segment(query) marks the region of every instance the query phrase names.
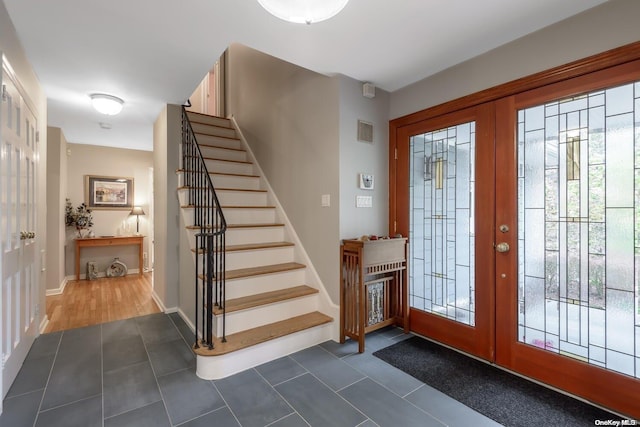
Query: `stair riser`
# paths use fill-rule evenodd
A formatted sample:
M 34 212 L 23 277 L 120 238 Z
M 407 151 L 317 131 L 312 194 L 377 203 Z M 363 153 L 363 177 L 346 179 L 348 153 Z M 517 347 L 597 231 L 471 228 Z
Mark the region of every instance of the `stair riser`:
M 257 244 L 278 241 L 282 241 L 285 239 L 283 227 L 260 227 L 258 228 L 241 229 L 231 228 L 227 228 L 225 239 L 227 245 Z M 192 229 L 188 229 L 188 240 L 192 248 L 195 247 L 195 234 L 200 231 Z M 185 209 L 185 221 L 193 222 L 193 215 L 188 213 L 189 209 Z
M 252 164 L 223 161 L 217 160 L 205 159 L 205 163 L 209 172 L 227 173 L 236 174 L 247 174 L 247 175 L 255 173 L 254 168 Z
M 237 134 L 234 128 L 221 127 L 212 125 L 208 125 L 199 123 L 192 123 L 193 132 L 209 135 L 215 136 L 219 136 L 231 138 L 237 138 Z
M 301 285 L 305 282 L 305 269 L 301 269 L 266 275 L 255 276 L 247 278 L 231 280 L 226 280 L 226 293 L 227 299 L 239 298 L 265 292 L 274 291 Z
M 228 150 L 230 149 L 219 148 L 201 145 L 200 148 L 203 156 L 208 157 L 226 160 L 241 161 L 247 161 L 247 155 L 246 151 Z
M 317 310 L 317 294 L 302 297 L 241 311 L 231 312 L 226 314 L 226 334 L 228 335 L 245 330 L 284 320 L 297 316 L 312 312 Z M 216 316 L 216 337 L 222 337 L 222 316 Z
M 217 126 L 222 127 L 226 127 L 233 128 L 232 124 L 230 120 L 222 117 L 212 116 L 200 114 L 195 114 L 187 112 L 189 119 L 192 123 L 196 122 L 199 123 L 203 123 Z
M 334 334 L 332 329 L 336 326 L 332 322 L 262 343 L 258 345 L 221 356 L 215 357 L 197 356 L 196 376 L 206 380 L 214 380 L 224 378 L 234 374 L 324 342 L 332 338 Z
M 211 174 L 213 185 L 217 188 L 247 189 L 255 190 L 260 189 L 260 181 L 258 177 L 233 176 L 229 175 L 221 175 Z
M 268 201 L 267 193 L 265 192 L 220 191 L 216 191 L 221 205 L 226 206 L 266 206 Z
M 265 224 L 277 222 L 275 209 L 271 208 L 254 209 L 246 208 L 239 209 L 233 208 L 225 209 L 223 206 L 223 212 L 229 224 Z
M 233 149 L 242 149 L 242 144 L 240 140 L 231 138 L 216 136 L 201 134 L 196 134 L 196 139 L 199 144 L 209 145 L 228 148 Z
M 228 229 L 226 233 L 226 243 L 229 245 L 235 245 L 257 243 L 264 243 L 276 241 L 284 241 L 284 227 L 259 227 L 261 228 L 233 229 Z
M 236 251 L 228 251 L 226 254 L 226 270 L 233 270 L 245 268 L 249 268 L 282 263 L 294 262 L 294 246 L 288 246 L 280 248 L 268 248 L 256 250 Z

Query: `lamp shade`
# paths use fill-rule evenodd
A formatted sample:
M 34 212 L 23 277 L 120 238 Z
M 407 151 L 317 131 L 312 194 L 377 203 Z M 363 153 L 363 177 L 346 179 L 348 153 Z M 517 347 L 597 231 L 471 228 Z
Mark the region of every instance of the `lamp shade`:
M 349 0 L 257 0 L 261 6 L 273 15 L 288 22 L 306 24 L 314 23 L 329 19 L 339 13 L 345 7 Z
M 132 212 L 131 210 L 130 215 L 145 215 L 145 213 L 142 207 L 138 206 L 134 206 L 132 209 Z
M 93 107 L 99 112 L 106 115 L 116 115 L 120 113 L 123 107 L 124 101 L 117 97 L 111 95 L 96 93 L 90 95 Z

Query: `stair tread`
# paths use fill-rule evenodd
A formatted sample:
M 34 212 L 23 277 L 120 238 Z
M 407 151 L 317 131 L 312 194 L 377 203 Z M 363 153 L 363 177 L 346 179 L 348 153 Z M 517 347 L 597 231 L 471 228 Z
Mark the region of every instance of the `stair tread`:
M 195 111 L 191 111 L 190 110 L 186 111 L 188 116 L 196 116 L 213 117 L 217 119 L 225 120 L 229 122 L 232 120 L 230 119 L 225 117 L 207 114 Z
M 267 193 L 267 190 L 261 189 L 251 189 L 231 188 L 216 188 L 216 192 L 223 192 L 221 191 L 228 192 L 250 192 L 263 193 Z
M 225 276 L 226 280 L 230 280 L 261 275 L 276 273 L 306 268 L 306 265 L 294 262 L 286 263 L 276 264 L 231 270 L 225 272 Z
M 214 348 L 210 350 L 205 345 L 193 351 L 200 356 L 219 356 L 288 335 L 317 326 L 332 322 L 333 318 L 317 311 L 277 322 L 229 335 L 226 337 L 227 341 L 223 343 L 219 338 L 214 339 Z
M 282 227 L 285 225 L 282 223 L 253 223 L 251 224 L 229 224 L 228 223 L 227 228 L 257 228 L 276 227 Z
M 257 228 L 278 227 L 282 227 L 285 225 L 282 223 L 252 223 L 250 224 L 227 224 L 227 229 L 234 228 L 236 229 L 241 228 Z M 185 227 L 188 229 L 194 230 L 202 228 L 200 226 L 190 225 Z M 212 228 L 211 226 L 205 226 L 206 230 Z
M 224 162 L 240 164 L 248 165 L 252 165 L 253 163 L 249 161 L 246 161 L 232 160 L 220 158 L 203 156 L 202 158 L 206 160 L 208 160 L 220 162 Z M 190 157 L 199 158 L 199 156 L 187 156 L 185 157 Z
M 261 306 L 297 298 L 310 295 L 317 294 L 319 290 L 305 285 L 302 285 L 274 291 L 273 291 L 227 300 L 226 305 L 226 314 L 233 312 Z M 222 314 L 222 309 L 218 308 L 214 308 L 214 314 L 218 315 Z
M 217 193 L 222 192 L 242 192 L 263 193 L 267 193 L 267 190 L 261 189 L 251 189 L 231 188 L 215 188 L 215 189 Z M 176 189 L 180 190 L 188 190 L 193 187 L 189 186 L 181 186 Z M 195 189 L 205 189 L 205 187 L 195 187 Z M 180 170 L 177 171 L 180 172 Z
M 208 172 L 212 175 L 234 176 L 239 177 L 244 177 L 257 178 L 261 177 L 259 175 L 247 174 L 228 173 L 218 172 Z
M 230 245 L 226 247 L 226 252 L 241 251 L 245 250 L 262 249 L 274 248 L 287 247 L 294 246 L 294 243 L 290 242 L 282 241 L 284 242 L 271 242 L 252 244 L 248 244 Z
M 221 208 L 224 209 L 275 209 L 276 207 L 272 205 L 222 205 Z
M 199 146 L 203 147 L 219 149 L 226 150 L 241 152 L 246 152 L 246 150 L 239 148 L 240 149 L 225 147 L 208 144 L 202 143 L 198 143 Z M 230 139 L 237 139 L 235 138 L 227 138 Z M 220 137 L 223 138 L 225 137 Z
M 256 243 L 248 244 L 230 245 L 226 246 L 226 252 L 235 252 L 249 250 L 267 249 L 276 248 L 280 248 L 294 246 L 295 244 L 291 242 L 281 241 L 283 242 L 274 242 Z M 196 252 L 196 249 L 192 249 L 192 252 Z M 202 251 L 198 251 L 199 253 Z

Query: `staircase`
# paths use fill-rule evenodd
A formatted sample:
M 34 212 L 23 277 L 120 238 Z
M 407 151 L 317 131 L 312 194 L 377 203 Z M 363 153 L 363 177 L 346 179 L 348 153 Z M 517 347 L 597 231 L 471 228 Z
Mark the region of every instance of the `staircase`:
M 229 119 L 188 112 L 187 115 L 226 220 L 224 269 L 226 282 L 222 291 L 223 303 L 218 305 L 199 301 L 195 311 L 212 315 L 212 329 L 214 337 L 210 345 L 200 345 L 194 349 L 197 356 L 197 376 L 206 379 L 218 379 L 336 337 L 337 326 L 332 317 L 323 313 L 337 314 L 337 308 L 332 304 L 313 269 L 309 267 L 308 259 L 276 198 L 265 180 L 246 143 Z M 201 265 L 204 255 L 196 238 L 203 228 L 194 224 L 195 204 L 189 204 L 187 196 L 189 188 L 181 178 L 179 192 L 182 214 L 195 265 Z M 206 275 L 196 272 L 199 288 Z M 179 175 L 184 176 L 184 170 L 179 170 Z

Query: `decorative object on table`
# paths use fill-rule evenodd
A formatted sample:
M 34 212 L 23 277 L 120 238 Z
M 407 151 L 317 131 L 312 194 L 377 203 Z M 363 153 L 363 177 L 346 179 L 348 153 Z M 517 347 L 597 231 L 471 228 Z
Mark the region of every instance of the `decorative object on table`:
M 372 283 L 366 286 L 367 292 L 367 326 L 374 325 L 383 321 L 384 319 L 384 308 L 383 304 L 384 300 L 384 282 Z
M 65 215 L 65 222 L 66 226 L 70 227 L 72 226 L 76 228 L 78 238 L 86 238 L 91 228 L 94 224 L 93 221 L 92 210 L 88 208 L 86 204 L 82 203 L 74 209 L 70 199 L 66 198 Z
M 139 228 L 139 216 L 141 215 L 145 215 L 145 213 L 141 206 L 134 206 L 129 215 L 135 215 L 136 217 L 136 234 L 134 235 L 140 235 Z
M 86 279 L 89 280 L 96 280 L 98 276 L 98 272 L 96 264 L 97 263 L 93 261 L 89 261 L 88 263 L 87 261 L 87 272 Z
M 107 267 L 106 274 L 107 277 L 121 277 L 126 275 L 128 270 L 127 266 L 116 257 L 112 263 Z
M 99 176 L 85 175 L 85 202 L 88 207 L 94 209 L 127 210 L 133 208 L 134 180 L 130 177 L 119 177 Z

